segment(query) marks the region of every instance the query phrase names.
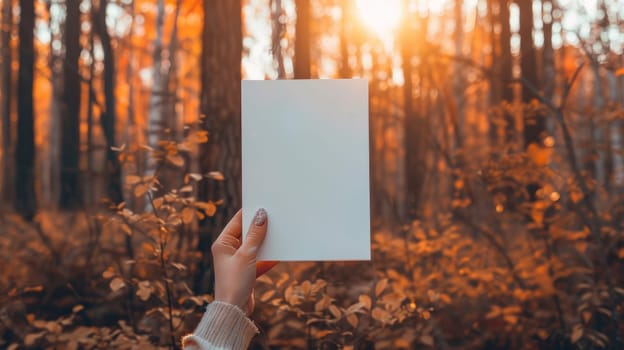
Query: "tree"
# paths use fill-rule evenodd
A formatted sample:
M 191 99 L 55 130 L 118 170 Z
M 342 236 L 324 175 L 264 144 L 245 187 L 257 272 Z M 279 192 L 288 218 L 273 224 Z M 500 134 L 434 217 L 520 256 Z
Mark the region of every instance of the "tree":
M 165 13 L 165 0 L 157 0 L 156 30 L 156 36 L 154 41 L 153 62 L 152 78 L 153 78 L 152 88 L 149 105 L 148 144 L 155 149 L 158 147 L 158 141 L 164 139 L 163 133 L 166 128 L 166 122 L 164 116 L 165 95 L 167 88 L 163 74 L 163 32 Z M 149 164 L 149 159 L 146 167 L 148 176 L 154 173 L 154 166 Z
M 294 68 L 294 79 L 308 79 L 311 77 L 310 38 L 311 11 L 310 0 L 296 0 L 296 12 L 295 45 Z
M 242 21 L 240 0 L 223 1 L 219 0 L 203 0 L 204 24 L 202 34 L 200 114 L 202 128 L 208 132 L 209 141 L 201 146 L 199 160 L 200 171 L 204 174 L 213 171 L 221 171 L 225 177 L 225 181 L 203 180 L 200 185 L 198 198 L 204 201 L 220 199 L 224 202 L 215 215 L 202 221 L 197 249 L 204 254 L 196 276 L 195 289 L 199 292 L 212 290 L 212 277 L 210 247 L 219 231 L 241 206 L 240 172 L 241 168 L 240 157 L 240 92 L 242 45 Z
M 414 77 L 412 61 L 415 55 L 414 48 L 415 45 L 411 38 L 416 37 L 417 32 L 413 27 L 414 22 L 408 18 L 407 1 L 404 1 L 405 16 L 401 28 L 401 55 L 404 80 L 403 91 L 404 103 L 403 107 L 404 113 L 404 128 L 406 195 L 407 213 L 408 219 L 413 219 L 417 215 L 420 199 L 424 184 L 425 166 L 425 137 L 424 133 L 425 127 L 422 117 L 414 107 L 413 91 L 414 85 L 413 81 Z
M 278 75 L 278 79 L 284 79 L 286 76 L 282 51 L 281 42 L 285 26 L 282 22 L 283 11 L 282 6 L 281 0 L 271 0 L 271 7 L 272 11 L 271 15 L 272 19 L 272 50 L 273 58 L 277 66 Z
M 457 61 L 455 64 L 454 70 L 453 93 L 456 101 L 456 108 L 457 122 L 456 127 L 457 139 L 461 140 L 464 127 L 464 116 L 465 94 L 464 70 L 461 62 Z M 464 32 L 463 28 L 464 24 L 464 18 L 462 9 L 463 5 L 463 0 L 455 0 L 454 9 L 455 24 L 454 27 L 455 54 L 458 58 L 463 56 Z
M 60 207 L 66 209 L 75 209 L 82 204 L 79 166 L 80 156 L 80 116 L 81 94 L 81 76 L 79 72 L 80 42 L 80 0 L 66 0 L 67 13 L 65 25 L 65 58 L 63 67 L 64 71 L 64 87 L 62 96 L 63 108 L 61 127 L 61 186 Z
M 543 62 L 543 66 L 542 85 L 544 89 L 544 97 L 549 100 L 553 99 L 555 88 L 555 74 L 554 53 L 552 40 L 553 32 L 553 1 L 543 1 L 542 6 L 542 12 L 543 30 L 544 40 L 542 56 Z
M 115 75 L 115 66 L 114 55 L 111 43 L 111 39 L 106 26 L 106 12 L 108 4 L 108 0 L 100 0 L 100 5 L 94 23 L 102 46 L 103 52 L 104 69 L 103 73 L 104 79 L 104 87 L 105 109 L 100 117 L 101 124 L 106 143 L 107 194 L 113 203 L 120 203 L 123 199 L 121 181 L 121 167 L 116 153 L 111 147 L 116 146 L 115 127 L 116 123 Z
M 3 155 L 2 182 L 0 190 L 3 202 L 9 202 L 12 198 L 13 183 L 11 155 L 12 144 L 11 121 L 12 76 L 12 52 L 10 44 L 12 24 L 12 1 L 4 0 L 2 8 L 2 25 L 1 42 L 0 46 L 4 48 L 2 51 L 2 86 L 0 94 L 2 98 L 1 102 L 2 120 L 2 153 Z
M 348 27 L 349 19 L 352 14 L 352 3 L 347 0 L 341 0 L 340 3 L 341 10 L 340 35 L 340 60 L 341 58 L 339 74 L 340 78 L 346 79 L 352 76 L 351 68 L 349 62 L 349 47 L 347 31 Z
M 539 82 L 538 77 L 536 55 L 533 38 L 533 32 L 534 28 L 533 21 L 533 0 L 518 0 L 520 23 L 520 46 L 522 83 L 522 103 L 529 104 L 535 97 L 534 90 L 539 90 Z M 525 111 L 523 120 L 524 122 L 524 145 L 526 149 L 531 143 L 540 144 L 542 135 L 545 130 L 545 117 L 539 112 L 532 113 Z
M 36 209 L 36 201 L 34 187 L 34 173 L 35 155 L 34 132 L 33 89 L 34 59 L 34 27 L 35 21 L 34 2 L 30 0 L 20 0 L 19 45 L 18 98 L 17 110 L 18 114 L 15 157 L 16 164 L 15 183 L 16 192 L 15 207 L 17 212 L 27 220 L 31 220 L 34 216 Z
M 500 0 L 499 7 L 499 22 L 501 27 L 501 31 L 499 39 L 500 49 L 500 60 L 499 73 L 501 81 L 500 85 L 502 88 L 502 102 L 507 105 L 512 103 L 514 99 L 514 94 L 511 82 L 513 77 L 512 71 L 511 37 L 509 0 Z M 508 111 L 504 108 L 503 114 L 505 122 L 504 143 L 508 145 L 512 143 L 515 132 L 515 120 L 512 113 Z

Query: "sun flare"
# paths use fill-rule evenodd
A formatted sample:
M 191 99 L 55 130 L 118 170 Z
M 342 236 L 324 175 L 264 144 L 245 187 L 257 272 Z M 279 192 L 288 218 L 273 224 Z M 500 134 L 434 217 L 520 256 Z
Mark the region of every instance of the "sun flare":
M 372 30 L 376 34 L 383 37 L 391 34 L 400 25 L 402 10 L 402 5 L 401 0 L 356 0 L 357 7 L 359 15 L 364 24 Z

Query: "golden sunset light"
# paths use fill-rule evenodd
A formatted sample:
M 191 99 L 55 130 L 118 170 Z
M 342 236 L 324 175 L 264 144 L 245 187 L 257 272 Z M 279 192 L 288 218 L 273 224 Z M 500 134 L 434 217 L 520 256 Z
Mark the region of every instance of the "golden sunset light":
M 401 0 L 388 0 L 384 1 L 374 0 L 356 0 L 357 7 L 359 16 L 365 25 L 373 32 L 381 37 L 385 37 L 392 34 L 400 24 L 402 12 L 402 4 Z

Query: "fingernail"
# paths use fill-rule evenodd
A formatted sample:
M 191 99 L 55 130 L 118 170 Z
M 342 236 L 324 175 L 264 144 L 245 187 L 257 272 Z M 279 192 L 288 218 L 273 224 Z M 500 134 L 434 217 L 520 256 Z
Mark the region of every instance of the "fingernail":
M 254 224 L 258 226 L 261 226 L 265 224 L 267 218 L 267 214 L 265 209 L 261 208 L 256 213 L 254 219 Z

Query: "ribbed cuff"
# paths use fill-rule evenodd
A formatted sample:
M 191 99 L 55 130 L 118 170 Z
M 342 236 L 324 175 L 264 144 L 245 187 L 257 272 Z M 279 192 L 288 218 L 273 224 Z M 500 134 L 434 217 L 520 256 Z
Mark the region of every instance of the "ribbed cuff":
M 192 335 L 187 336 L 183 338 L 183 347 L 186 349 L 226 349 L 231 350 L 246 349 L 254 336 L 259 332 L 257 328 L 251 320 L 244 314 L 242 310 L 235 306 L 224 302 L 215 301 L 209 304 L 199 324 Z

